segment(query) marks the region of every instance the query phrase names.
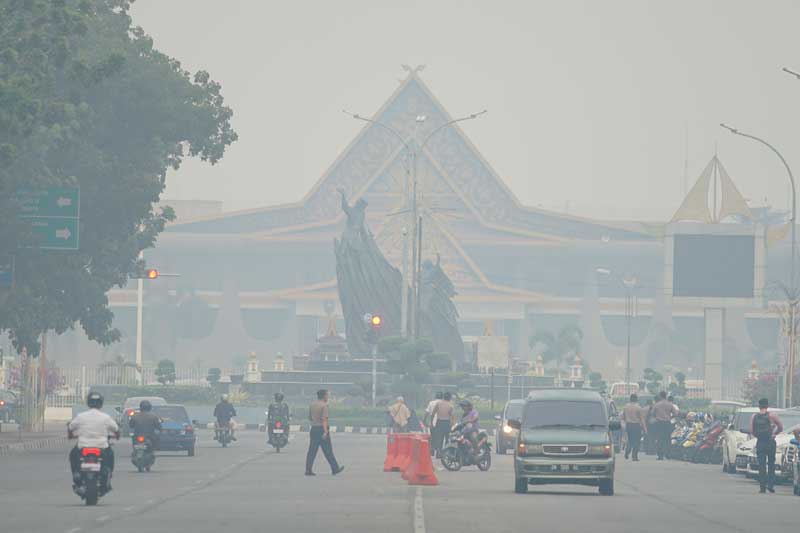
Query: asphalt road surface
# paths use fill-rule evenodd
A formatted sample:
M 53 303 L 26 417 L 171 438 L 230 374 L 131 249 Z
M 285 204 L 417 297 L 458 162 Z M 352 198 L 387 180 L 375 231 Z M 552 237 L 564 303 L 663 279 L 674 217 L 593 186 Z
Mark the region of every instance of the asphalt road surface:
M 483 474 L 472 467 L 457 473 L 438 472 L 440 486 L 420 488 L 408 486 L 396 473 L 382 473 L 386 436 L 333 434 L 335 452 L 347 470 L 333 478 L 320 452 L 314 478 L 303 477 L 307 435 L 299 433 L 280 455 L 264 446 L 264 433 L 240 432 L 240 441 L 223 450 L 206 431 L 202 433 L 197 457 L 162 453 L 150 474 L 137 474 L 129 460 L 129 442 L 123 441 L 115 447 L 118 459 L 113 491 L 95 507 L 85 507 L 71 489 L 65 450 L 42 450 L 0 458 L 0 531 L 5 533 L 158 532 L 273 532 L 302 533 L 314 531 L 339 532 L 579 532 L 763 532 L 795 530 L 800 516 L 800 498 L 791 495 L 790 487 L 779 487 L 776 495 L 759 495 L 757 483 L 722 473 L 720 467 L 656 461 L 646 455 L 640 463 L 618 462 L 615 497 L 603 497 L 590 487 L 552 486 L 531 487 L 529 495 L 513 494 L 512 456 L 495 456 L 491 471 Z

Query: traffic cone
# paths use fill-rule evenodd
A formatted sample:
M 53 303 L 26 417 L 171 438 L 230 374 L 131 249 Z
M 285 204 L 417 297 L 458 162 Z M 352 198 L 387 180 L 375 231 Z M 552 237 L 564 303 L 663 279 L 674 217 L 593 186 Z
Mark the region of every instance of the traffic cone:
M 409 485 L 438 485 L 438 480 L 434 472 L 430 452 L 430 445 L 428 439 L 420 439 L 417 448 L 418 459 L 416 465 L 408 479 Z
M 395 465 L 397 453 L 397 440 L 395 434 L 388 434 L 387 437 L 387 451 L 383 469 L 384 472 L 389 472 L 397 469 Z
M 412 452 L 411 450 L 411 460 L 407 468 L 403 470 L 401 478 L 408 481 L 414 476 L 419 464 L 420 445 L 421 439 L 416 435 L 411 437 Z

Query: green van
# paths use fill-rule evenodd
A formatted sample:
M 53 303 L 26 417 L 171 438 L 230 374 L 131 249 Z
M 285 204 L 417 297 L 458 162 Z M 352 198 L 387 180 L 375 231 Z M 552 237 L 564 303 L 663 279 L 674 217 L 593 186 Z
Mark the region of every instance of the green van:
M 509 420 L 508 424 L 519 430 L 514 460 L 515 482 L 515 493 L 526 493 L 530 484 L 575 484 L 597 486 L 601 495 L 613 495 L 615 463 L 613 444 L 609 433 L 620 429 L 619 421 L 610 421 L 606 403 L 599 393 L 590 390 L 561 388 L 533 391 L 528 395 L 520 420 Z

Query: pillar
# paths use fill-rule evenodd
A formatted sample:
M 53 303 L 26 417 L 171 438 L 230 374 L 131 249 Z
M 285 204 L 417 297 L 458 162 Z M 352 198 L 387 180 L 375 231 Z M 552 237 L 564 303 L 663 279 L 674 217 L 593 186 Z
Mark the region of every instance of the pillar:
M 722 363 L 723 347 L 724 325 L 724 309 L 720 308 L 708 308 L 704 310 L 705 324 L 705 371 L 704 375 L 705 387 L 705 396 L 714 399 L 718 400 L 722 399 Z

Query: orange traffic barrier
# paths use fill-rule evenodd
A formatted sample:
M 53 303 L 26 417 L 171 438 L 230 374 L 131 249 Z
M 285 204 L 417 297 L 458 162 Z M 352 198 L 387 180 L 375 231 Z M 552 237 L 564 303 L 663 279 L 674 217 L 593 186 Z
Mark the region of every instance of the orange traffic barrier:
M 410 465 L 412 461 L 413 443 L 413 436 L 410 434 L 397 434 L 398 442 L 398 458 L 395 465 L 399 471 L 404 472 Z
M 414 448 L 415 452 L 415 456 L 414 467 L 409 469 L 410 473 L 408 474 L 407 479 L 410 485 L 438 485 L 438 480 L 434 472 L 430 452 L 429 439 L 423 438 L 417 441 Z
M 402 472 L 402 479 L 407 481 L 411 479 L 415 471 L 418 467 L 419 461 L 419 447 L 421 439 L 417 435 L 413 435 L 410 440 L 411 442 L 411 455 L 410 453 L 411 460 L 406 468 Z
M 395 434 L 389 434 L 387 437 L 387 451 L 383 469 L 384 472 L 388 472 L 398 469 L 395 465 L 396 461 L 398 445 L 397 447 L 397 439 Z

